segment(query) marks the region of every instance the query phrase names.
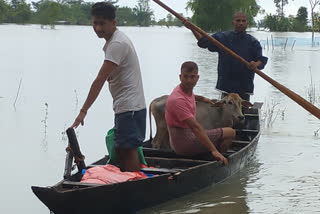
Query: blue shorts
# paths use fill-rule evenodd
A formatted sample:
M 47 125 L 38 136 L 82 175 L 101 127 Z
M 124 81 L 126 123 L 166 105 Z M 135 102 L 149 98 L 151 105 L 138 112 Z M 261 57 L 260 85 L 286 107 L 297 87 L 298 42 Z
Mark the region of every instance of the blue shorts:
M 136 111 L 122 112 L 124 113 L 115 114 L 114 138 L 114 147 L 117 148 L 129 149 L 130 148 L 136 148 L 142 145 L 145 138 L 146 126 L 146 109 L 141 109 L 143 110 Z

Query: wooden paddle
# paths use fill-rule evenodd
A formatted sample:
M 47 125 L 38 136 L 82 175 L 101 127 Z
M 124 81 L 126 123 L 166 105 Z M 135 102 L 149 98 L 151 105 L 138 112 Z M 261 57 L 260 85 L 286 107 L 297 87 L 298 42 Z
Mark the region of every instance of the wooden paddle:
M 267 81 L 286 95 L 294 101 L 300 105 L 309 112 L 315 116 L 319 119 L 320 119 L 320 110 L 302 97 L 284 86 L 271 78 L 258 69 L 256 69 L 252 72 L 258 73 L 257 74 Z M 195 25 L 190 22 L 190 28 L 198 32 L 204 36 L 213 43 L 221 49 L 243 63 L 244 65 L 248 66 L 249 64 L 250 63 L 238 55 L 230 49 L 226 47 L 218 41 L 209 35 L 204 31 Z M 186 19 L 182 16 L 170 8 L 160 1 L 158 0 L 152 0 L 172 14 L 175 16 L 184 23 L 184 22 L 188 20 Z

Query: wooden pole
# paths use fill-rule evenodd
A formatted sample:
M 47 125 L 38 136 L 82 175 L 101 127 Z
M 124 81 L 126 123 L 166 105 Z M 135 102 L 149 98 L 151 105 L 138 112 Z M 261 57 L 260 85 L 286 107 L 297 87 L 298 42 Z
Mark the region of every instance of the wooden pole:
M 81 153 L 78 141 L 77 140 L 76 135 L 73 128 L 68 128 L 66 131 L 68 138 L 70 147 L 73 154 L 73 156 L 77 165 L 78 170 L 81 174 L 82 169 L 86 169 L 86 166 L 84 160 L 84 155 Z
M 294 40 L 291 50 L 293 50 L 293 48 L 295 44 L 296 40 Z
M 271 78 L 258 69 L 256 69 L 252 72 L 254 72 L 267 81 L 286 95 L 294 101 L 300 105 L 306 110 L 315 116 L 319 119 L 320 119 L 320 110 L 299 95 L 284 86 Z M 195 30 L 204 36 L 218 47 L 227 53 L 247 66 L 249 65 L 249 62 L 248 62 L 230 49 L 226 47 L 218 41 L 209 35 L 204 31 L 195 25 L 190 22 L 190 27 L 194 30 Z M 152 0 L 155 2 L 182 21 L 182 22 L 186 22 L 187 20 L 182 16 L 170 8 L 160 1 L 158 0 Z
M 287 45 L 288 39 L 287 37 L 284 47 L 284 51 L 285 50 Z
M 67 154 L 66 157 L 65 162 L 64 177 L 63 175 L 64 179 L 66 179 L 70 178 L 72 169 L 73 155 L 71 151 L 69 149 L 70 145 L 68 142 L 68 146 L 66 150 Z

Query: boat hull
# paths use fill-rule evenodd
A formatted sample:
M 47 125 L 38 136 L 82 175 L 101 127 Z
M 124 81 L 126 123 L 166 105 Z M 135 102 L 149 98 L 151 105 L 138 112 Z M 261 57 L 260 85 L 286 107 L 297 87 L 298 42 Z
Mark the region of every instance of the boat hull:
M 146 149 L 145 154 L 147 162 L 155 165 L 166 162 L 168 169 L 171 163 L 176 166 L 188 166 L 181 170 L 165 173 L 155 176 L 149 178 L 126 182 L 108 185 L 94 185 L 82 186 L 76 185 L 66 188 L 63 184 L 65 180 L 51 187 L 39 187 L 33 186 L 32 190 L 37 197 L 55 214 L 73 213 L 81 214 L 106 213 L 133 213 L 138 210 L 144 209 L 181 196 L 197 191 L 206 187 L 220 182 L 236 173 L 247 165 L 254 156 L 256 148 L 260 135 L 259 118 L 255 118 L 250 125 L 252 130 L 254 128 L 256 132 L 248 144 L 228 157 L 229 164 L 225 167 L 221 162 L 206 160 L 188 160 L 180 157 L 176 158 L 171 157 L 166 157 L 162 154 L 157 157 L 153 153 L 158 154 L 157 150 Z M 106 157 L 96 162 L 96 164 L 105 164 L 108 158 Z

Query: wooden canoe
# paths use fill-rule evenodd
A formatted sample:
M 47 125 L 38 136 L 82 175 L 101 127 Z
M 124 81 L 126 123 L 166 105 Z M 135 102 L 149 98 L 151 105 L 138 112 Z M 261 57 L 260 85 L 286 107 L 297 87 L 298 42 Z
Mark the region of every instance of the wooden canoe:
M 96 184 L 79 183 L 81 173 L 77 172 L 68 178 L 61 181 L 53 186 L 45 187 L 31 186 L 32 190 L 37 197 L 55 214 L 61 214 L 74 213 L 81 214 L 130 213 L 168 201 L 222 181 L 245 167 L 250 161 L 254 155 L 260 134 L 260 111 L 261 103 L 255 103 L 253 108 L 245 110 L 244 114 L 247 122 L 243 128 L 237 130 L 237 136 L 228 152 L 224 155 L 228 157 L 229 165 L 225 166 L 220 162 L 214 160 L 210 154 L 204 154 L 191 158 L 176 155 L 173 151 L 157 150 L 150 148 L 144 148 L 144 152 L 145 158 L 149 165 L 157 168 L 153 169 L 142 169 L 148 173 L 158 174 L 158 176 L 137 180 L 120 183 L 104 185 Z M 106 156 L 87 167 L 91 167 L 95 165 L 106 165 L 109 156 Z

